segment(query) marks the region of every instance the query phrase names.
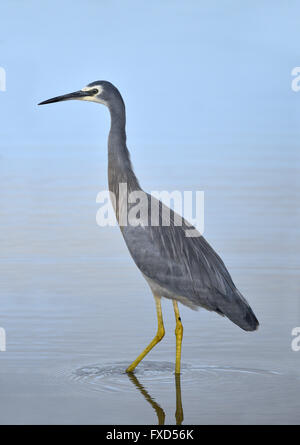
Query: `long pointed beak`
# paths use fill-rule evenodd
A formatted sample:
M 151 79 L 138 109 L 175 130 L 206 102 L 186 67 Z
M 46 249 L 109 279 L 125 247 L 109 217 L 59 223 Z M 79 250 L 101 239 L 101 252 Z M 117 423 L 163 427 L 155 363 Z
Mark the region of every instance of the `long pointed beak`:
M 38 105 L 42 105 L 52 103 L 63 101 L 71 100 L 80 99 L 87 96 L 92 96 L 94 95 L 99 91 L 96 89 L 93 90 L 83 91 L 82 90 L 60 96 L 55 97 L 44 101 L 38 104 Z

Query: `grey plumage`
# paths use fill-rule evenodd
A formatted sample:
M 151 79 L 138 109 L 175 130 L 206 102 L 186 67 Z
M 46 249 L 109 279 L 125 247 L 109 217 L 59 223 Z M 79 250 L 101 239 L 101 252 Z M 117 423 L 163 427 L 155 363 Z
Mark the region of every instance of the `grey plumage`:
M 64 100 L 69 100 L 73 94 L 75 99 L 89 100 L 105 104 L 109 109 L 111 116 L 111 125 L 108 142 L 108 175 L 109 189 L 116 196 L 115 210 L 125 242 L 133 259 L 147 281 L 155 295 L 177 300 L 193 308 L 201 307 L 225 316 L 246 331 L 251 331 L 257 329 L 259 323 L 248 303 L 235 286 L 229 273 L 220 257 L 200 234 L 196 237 L 186 237 L 186 230 L 193 228 L 184 220 L 182 226 L 176 226 L 176 221 L 179 216 L 170 208 L 170 226 L 164 226 L 163 222 L 165 206 L 160 202 L 156 202 L 158 210 L 159 226 L 152 226 L 149 222 L 151 218 L 150 214 L 151 202 L 154 198 L 146 194 L 145 211 L 140 211 L 140 226 L 124 225 L 124 215 L 120 215 L 120 209 L 125 212 L 127 216 L 135 204 L 128 205 L 127 209 L 119 192 L 119 183 L 126 183 L 129 192 L 142 190 L 132 168 L 129 152 L 126 145 L 126 137 L 125 126 L 126 122 L 125 107 L 121 94 L 111 83 L 104 81 L 98 81 L 90 84 L 82 90 L 71 94 L 54 98 L 41 103 L 49 103 Z
M 193 308 L 200 306 L 226 316 L 232 321 L 243 329 L 249 331 L 257 329 L 258 322 L 250 306 L 235 286 L 222 260 L 203 237 L 186 237 L 186 230 L 192 228 L 184 220 L 182 226 L 173 225 L 177 214 L 170 208 L 170 226 L 162 226 L 162 212 L 163 204 L 159 202 L 159 210 L 160 226 L 153 226 L 149 224 L 150 218 L 151 196 L 147 194 L 148 203 L 147 208 L 147 218 L 142 225 L 135 227 L 128 225 L 120 228 L 124 239 L 134 261 L 148 282 L 154 293 L 167 298 L 174 298 Z M 128 191 L 142 190 L 132 168 L 129 152 L 126 145 L 125 120 L 125 107 L 120 93 L 110 84 L 104 83 L 107 90 L 106 100 L 111 114 L 111 126 L 108 143 L 108 153 L 109 163 L 108 168 L 109 188 L 115 195 L 117 199 L 117 217 L 119 221 L 118 207 L 123 205 L 119 203 L 119 194 L 118 187 L 119 183 L 127 183 Z

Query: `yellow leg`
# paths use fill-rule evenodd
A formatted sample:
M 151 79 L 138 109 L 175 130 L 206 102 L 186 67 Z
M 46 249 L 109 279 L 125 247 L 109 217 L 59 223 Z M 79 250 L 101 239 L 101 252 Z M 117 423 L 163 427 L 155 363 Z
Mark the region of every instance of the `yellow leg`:
M 150 351 L 157 343 L 161 341 L 165 334 L 165 332 L 162 315 L 161 304 L 161 298 L 157 296 L 154 296 L 156 304 L 157 315 L 158 323 L 158 327 L 157 332 L 154 338 L 150 343 L 145 349 L 127 369 L 126 372 L 133 372 L 136 367 L 140 362 Z
M 175 332 L 176 338 L 176 359 L 175 370 L 175 374 L 180 374 L 181 356 L 181 348 L 183 332 L 183 327 L 181 321 L 180 315 L 177 302 L 176 300 L 173 300 L 173 304 L 175 316 L 176 324 Z

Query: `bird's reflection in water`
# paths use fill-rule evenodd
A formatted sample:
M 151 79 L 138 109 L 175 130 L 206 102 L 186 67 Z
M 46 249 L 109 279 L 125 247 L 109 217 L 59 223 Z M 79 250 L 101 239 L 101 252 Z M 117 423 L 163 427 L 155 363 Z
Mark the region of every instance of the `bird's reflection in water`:
M 181 389 L 181 385 L 180 374 L 175 374 L 175 378 L 176 398 L 176 410 L 175 415 L 176 423 L 177 425 L 181 425 L 184 419 L 182 404 Z
M 165 412 L 157 402 L 152 398 L 148 392 L 140 382 L 134 373 L 126 373 L 131 381 L 152 407 L 155 411 L 157 416 L 158 421 L 158 425 L 164 425 L 165 419 Z M 182 405 L 181 390 L 180 374 L 175 374 L 176 403 L 176 407 L 175 418 L 177 425 L 181 425 L 184 418 Z

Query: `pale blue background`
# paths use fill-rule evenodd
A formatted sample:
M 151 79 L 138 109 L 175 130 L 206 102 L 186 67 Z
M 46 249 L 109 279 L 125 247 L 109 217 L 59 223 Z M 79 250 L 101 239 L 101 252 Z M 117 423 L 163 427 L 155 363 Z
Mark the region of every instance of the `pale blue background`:
M 7 69 L 7 93 L 1 95 L 1 140 L 7 143 L 38 143 L 68 141 L 94 143 L 96 138 L 104 143 L 106 139 L 107 120 L 103 118 L 104 109 L 97 111 L 85 104 L 76 107 L 72 103 L 49 109 L 38 110 L 36 104 L 43 99 L 78 89 L 92 81 L 100 79 L 109 80 L 116 84 L 124 95 L 128 111 L 128 132 L 132 145 L 138 141 L 161 142 L 220 142 L 242 141 L 245 150 L 245 142 L 288 143 L 299 138 L 299 96 L 291 91 L 291 69 L 299 64 L 299 22 L 300 8 L 297 1 L 254 1 L 242 2 L 229 0 L 217 1 L 157 1 L 149 2 L 131 1 L 55 1 L 4 1 L 1 6 L 0 64 Z

